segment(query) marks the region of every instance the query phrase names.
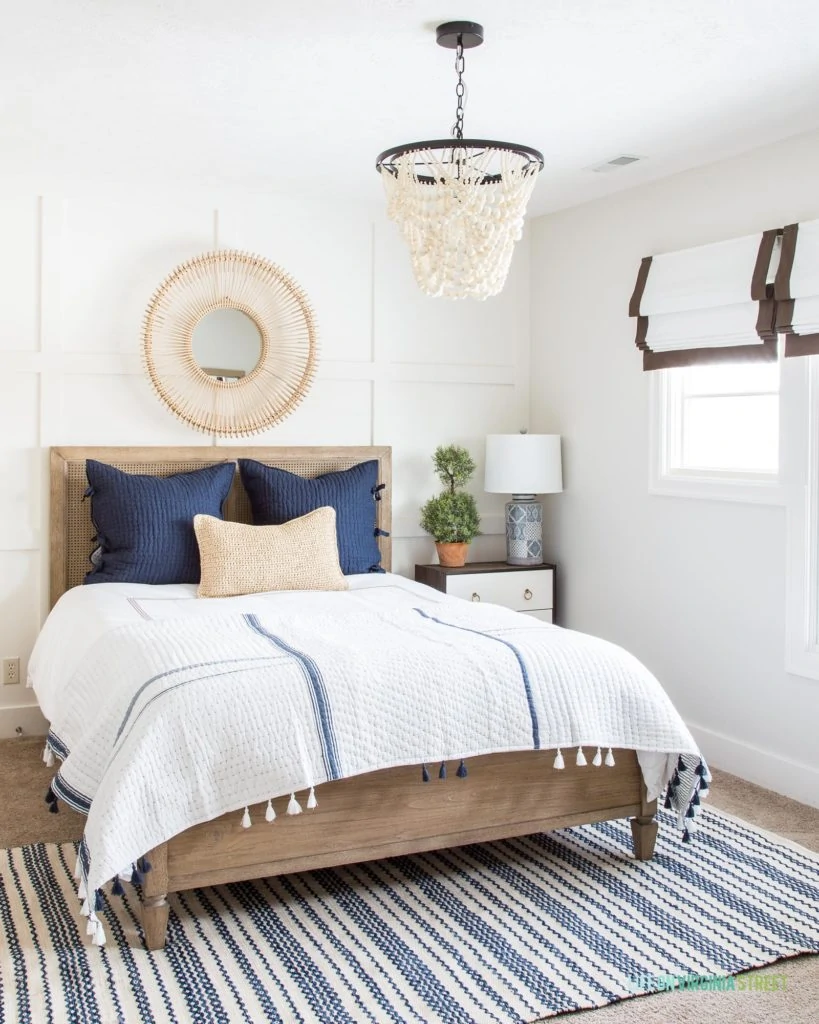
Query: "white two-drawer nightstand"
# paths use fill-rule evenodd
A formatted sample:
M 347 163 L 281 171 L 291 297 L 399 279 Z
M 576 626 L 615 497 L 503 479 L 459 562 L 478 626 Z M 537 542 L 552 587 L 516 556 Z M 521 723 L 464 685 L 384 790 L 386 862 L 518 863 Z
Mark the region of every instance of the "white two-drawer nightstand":
M 415 580 L 445 593 L 469 600 L 490 602 L 529 614 L 548 622 L 554 622 L 554 582 L 555 566 L 551 564 L 532 566 L 512 566 L 504 562 L 474 562 L 455 569 L 438 565 L 415 565 Z

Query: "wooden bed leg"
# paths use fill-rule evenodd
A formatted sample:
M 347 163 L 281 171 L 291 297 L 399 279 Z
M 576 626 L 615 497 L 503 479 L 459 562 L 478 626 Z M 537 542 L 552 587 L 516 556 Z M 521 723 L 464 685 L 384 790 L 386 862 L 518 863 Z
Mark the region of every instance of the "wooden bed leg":
M 144 875 L 142 895 L 142 921 L 146 945 L 149 950 L 159 950 L 165 947 L 169 910 L 167 895 L 169 886 L 168 871 L 168 849 L 166 843 L 153 849 L 147 856 L 152 868 Z
M 658 825 L 652 816 L 640 816 L 631 819 L 634 855 L 637 860 L 648 860 L 653 857 L 658 829 Z
M 165 947 L 169 910 L 169 906 L 165 895 L 143 898 L 143 909 L 142 913 L 145 942 L 149 950 L 161 950 Z

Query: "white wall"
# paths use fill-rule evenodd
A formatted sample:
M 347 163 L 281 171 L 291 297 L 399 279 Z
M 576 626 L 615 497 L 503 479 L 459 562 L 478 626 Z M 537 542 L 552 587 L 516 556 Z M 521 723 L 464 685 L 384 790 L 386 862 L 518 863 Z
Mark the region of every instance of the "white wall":
M 529 277 L 527 240 L 520 243 L 504 294 L 482 303 L 428 299 L 417 290 L 397 228 L 362 206 L 315 203 L 291 197 L 197 194 L 159 195 L 111 188 L 67 195 L 0 194 L 0 568 L 0 657 L 21 656 L 24 665 L 47 605 L 47 499 L 46 448 L 51 445 L 206 444 L 210 439 L 183 426 L 155 399 L 142 371 L 138 344 L 142 313 L 156 285 L 179 261 L 215 247 L 236 247 L 259 253 L 282 265 L 305 288 L 317 313 L 323 351 L 317 380 L 306 400 L 286 422 L 254 439 L 259 444 L 391 444 L 394 448 L 394 568 L 411 575 L 413 563 L 433 558 L 433 542 L 417 526 L 419 504 L 437 489 L 429 457 L 437 443 L 467 443 L 481 464 L 474 485 L 488 535 L 474 541 L 472 559 L 502 555 L 502 497 L 482 493 L 483 436 L 490 431 L 514 431 L 525 425 L 528 412 Z M 31 691 L 22 686 L 0 687 L 0 736 L 43 728 Z
M 786 509 L 648 495 L 648 427 L 649 375 L 643 372 L 627 310 L 640 259 L 647 255 L 713 241 L 819 216 L 819 134 L 811 134 L 533 221 L 530 226 L 532 283 L 532 429 L 563 433 L 566 492 L 548 499 L 546 555 L 559 563 L 560 617 L 564 624 L 606 637 L 633 651 L 656 673 L 714 764 L 819 806 L 819 682 L 788 675 L 784 671 L 785 547 Z

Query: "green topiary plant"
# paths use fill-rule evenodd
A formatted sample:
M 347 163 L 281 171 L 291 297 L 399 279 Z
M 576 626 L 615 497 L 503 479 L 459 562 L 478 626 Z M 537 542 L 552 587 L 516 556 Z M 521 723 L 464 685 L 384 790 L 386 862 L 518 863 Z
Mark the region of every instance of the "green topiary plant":
M 437 543 L 468 543 L 479 534 L 480 519 L 474 496 L 465 492 L 444 492 L 440 495 L 429 499 L 421 509 L 421 527 L 433 536 Z
M 446 488 L 441 494 L 428 500 L 421 509 L 421 527 L 432 535 L 437 543 L 469 543 L 479 534 L 480 518 L 474 497 L 470 494 L 456 489 L 464 486 L 472 476 L 476 467 L 468 450 L 456 445 L 438 446 L 432 458 L 436 473 Z
M 456 488 L 464 486 L 470 480 L 476 469 L 475 463 L 467 449 L 458 445 L 438 446 L 432 457 L 436 474 L 451 494 L 455 493 Z

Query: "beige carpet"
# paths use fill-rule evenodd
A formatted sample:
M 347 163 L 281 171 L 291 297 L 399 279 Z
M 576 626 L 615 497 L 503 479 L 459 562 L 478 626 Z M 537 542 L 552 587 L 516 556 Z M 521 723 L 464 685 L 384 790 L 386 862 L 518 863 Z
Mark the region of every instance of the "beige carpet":
M 754 973 L 786 975 L 786 991 L 766 992 L 670 992 L 635 998 L 597 1010 L 573 1014 L 571 1018 L 590 1024 L 637 1024 L 642 1021 L 669 1024 L 808 1024 L 819 1023 L 819 956 L 805 956 L 760 970 Z M 59 842 L 80 838 L 85 818 L 62 806 L 58 815 L 50 814 L 43 798 L 53 771 L 45 767 L 41 762 L 42 739 L 0 741 L 0 848 L 36 842 Z M 716 771 L 709 801 L 722 810 L 819 852 L 819 812 L 722 772 Z

